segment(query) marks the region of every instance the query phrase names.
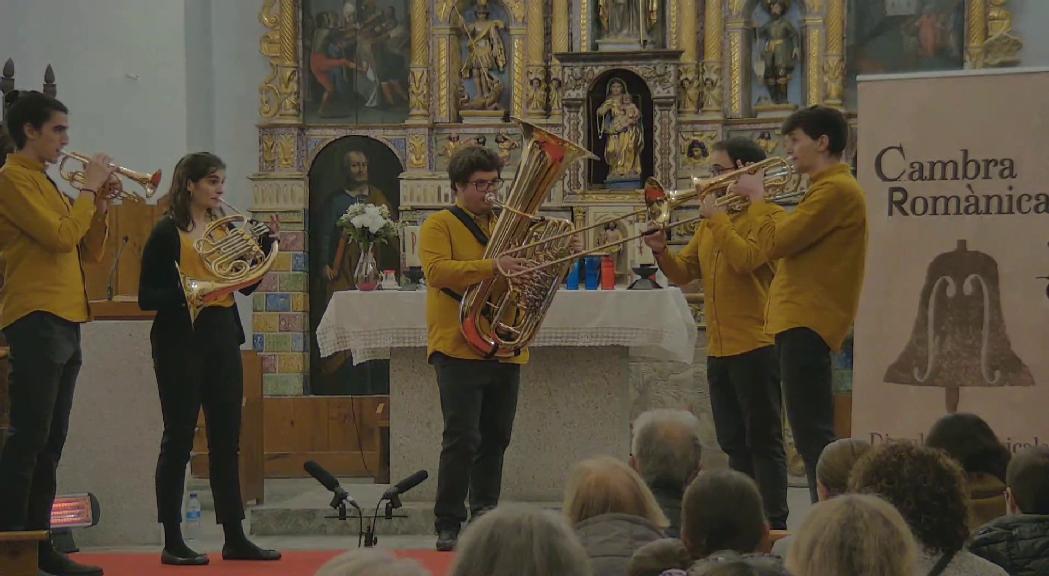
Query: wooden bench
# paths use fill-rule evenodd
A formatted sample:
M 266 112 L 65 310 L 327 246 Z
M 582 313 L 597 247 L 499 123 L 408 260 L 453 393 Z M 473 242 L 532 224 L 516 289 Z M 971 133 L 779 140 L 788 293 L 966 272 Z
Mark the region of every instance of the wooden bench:
M 47 540 L 48 536 L 47 531 L 26 531 L 22 532 L 0 532 L 0 574 L 7 576 L 38 576 L 38 543 Z

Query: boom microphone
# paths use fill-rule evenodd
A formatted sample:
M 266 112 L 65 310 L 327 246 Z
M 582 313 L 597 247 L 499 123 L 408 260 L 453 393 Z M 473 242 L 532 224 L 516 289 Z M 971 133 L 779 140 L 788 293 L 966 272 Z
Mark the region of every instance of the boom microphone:
M 356 509 L 360 510 L 359 506 L 356 502 L 340 485 L 338 481 L 334 476 L 315 461 L 310 460 L 304 463 L 304 469 L 327 489 L 335 494 L 335 499 L 332 504 L 333 508 L 338 507 L 338 503 L 344 500 Z
M 424 481 L 428 478 L 428 472 L 425 470 L 420 470 L 403 479 L 385 491 L 382 496 L 383 499 L 391 499 L 412 489 Z

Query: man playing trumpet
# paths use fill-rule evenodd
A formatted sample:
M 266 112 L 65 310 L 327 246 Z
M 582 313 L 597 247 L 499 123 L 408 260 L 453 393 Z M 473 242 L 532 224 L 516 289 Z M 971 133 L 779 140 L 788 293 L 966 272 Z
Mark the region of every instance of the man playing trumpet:
M 11 350 L 10 413 L 11 431 L 0 458 L 0 531 L 48 530 L 56 488 L 56 472 L 66 436 L 77 376 L 81 365 L 80 324 L 90 319 L 80 255 L 100 261 L 107 233 L 106 214 L 108 207 L 106 186 L 115 168 L 104 154 L 93 157 L 86 167 L 78 196 L 71 204 L 45 172 L 46 164 L 57 162 L 68 139 L 68 110 L 60 101 L 37 92 L 23 94 L 11 107 L 8 116 L 9 131 L 17 149 L 0 170 L 0 259 L 3 263 L 4 284 L 0 290 L 0 323 Z M 49 539 L 39 545 L 39 568 L 52 575 L 102 575 L 101 568 L 77 564 L 53 548 Z
M 840 350 L 855 318 L 864 271 L 867 236 L 865 195 L 841 157 L 848 139 L 848 126 L 844 115 L 831 107 L 814 106 L 794 112 L 783 124 L 787 152 L 799 173 L 809 175 L 809 191 L 793 212 L 785 215 L 765 200 L 765 186 L 759 175 L 748 174 L 740 177 L 734 191 L 751 199 L 750 209 L 757 221 L 757 245 L 772 259 L 780 260 L 770 289 L 765 331 L 775 336 L 789 419 L 798 449 L 805 463 L 811 500 L 817 502 L 815 468 L 823 448 L 834 439 L 831 352 Z
M 781 396 L 777 361 L 772 337 L 764 333 L 764 312 L 774 269 L 756 239 L 758 221 L 746 207 L 730 215 L 718 202 L 715 193 L 702 197 L 700 213 L 703 218 L 689 244 L 675 255 L 669 254 L 665 231 L 659 230 L 644 237 L 660 268 L 672 283 L 683 285 L 698 277 L 702 277 L 706 299 L 708 346 L 707 370 L 714 421 L 719 445 L 728 455 L 731 468 L 756 478 L 772 529 L 785 529 L 788 512 L 786 497 L 787 479 L 781 420 Z M 755 142 L 738 136 L 715 144 L 710 158 L 714 177 L 743 165 L 763 161 L 766 155 Z M 771 212 L 782 212 L 781 208 L 771 204 Z

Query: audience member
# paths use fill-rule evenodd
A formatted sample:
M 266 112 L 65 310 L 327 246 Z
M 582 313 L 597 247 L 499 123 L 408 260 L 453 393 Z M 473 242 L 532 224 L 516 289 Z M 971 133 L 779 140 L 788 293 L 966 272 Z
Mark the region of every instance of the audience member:
M 585 551 L 576 536 L 563 518 L 552 512 L 533 507 L 514 505 L 501 505 L 469 524 L 458 545 L 456 558 L 449 576 L 591 576 L 590 564 Z
M 964 474 L 960 466 L 941 450 L 905 442 L 891 442 L 874 448 L 861 458 L 850 477 L 849 487 L 851 492 L 880 495 L 894 505 L 906 521 L 919 545 L 915 574 L 941 574 L 945 576 L 1006 576 L 1005 572 L 993 564 L 963 549 L 969 534 L 967 523 L 968 496 L 966 492 Z M 793 546 L 789 558 L 793 557 Z
M 690 411 L 659 409 L 642 413 L 634 422 L 633 429 L 631 465 L 641 476 L 649 487 L 670 523 L 666 530 L 667 536 L 678 537 L 680 533 L 681 501 L 686 487 L 700 470 L 702 452 L 698 420 Z
M 794 576 L 817 576 L 838 575 L 861 576 L 911 576 L 916 560 L 916 545 L 910 530 L 900 513 L 891 505 L 878 497 L 867 495 L 844 495 L 830 500 L 825 500 L 812 508 L 796 535 L 786 560 L 787 567 Z
M 636 550 L 648 543 L 662 538 L 668 522 L 651 492 L 638 474 L 625 463 L 610 457 L 599 457 L 576 464 L 565 489 L 564 510 L 569 522 L 574 528 L 589 558 L 595 576 L 625 576 L 630 559 Z
M 955 413 L 943 417 L 933 425 L 926 438 L 925 445 L 943 450 L 961 465 L 965 473 L 970 500 L 969 513 L 969 527 L 973 530 L 1006 513 L 1005 493 L 1005 475 L 1010 456 L 1008 449 L 1001 443 L 987 422 L 975 414 Z
M 415 561 L 410 559 L 398 559 L 391 551 L 373 548 L 364 548 L 350 551 L 331 559 L 316 572 L 315 576 L 430 576 L 430 572 Z
M 1039 446 L 1024 449 L 1013 456 L 1006 471 L 1006 496 L 1009 515 L 992 521 L 975 532 L 969 547 L 972 552 L 1000 566 L 1013 576 L 1040 576 L 1049 574 L 1049 447 Z

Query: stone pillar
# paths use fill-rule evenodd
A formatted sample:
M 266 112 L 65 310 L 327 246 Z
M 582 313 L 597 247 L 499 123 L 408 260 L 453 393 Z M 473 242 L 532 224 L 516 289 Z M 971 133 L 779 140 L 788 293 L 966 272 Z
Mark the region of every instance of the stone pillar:
M 410 109 L 408 123 L 413 124 L 429 123 L 430 84 L 429 71 L 429 44 L 430 40 L 428 4 L 427 0 L 411 0 L 411 59 L 409 81 L 409 89 Z
M 722 64 L 722 47 L 724 22 L 721 0 L 707 0 L 706 4 L 704 34 L 704 49 L 701 80 L 703 85 L 702 96 L 703 101 L 702 108 L 705 115 L 719 116 L 721 112 L 723 99 Z

